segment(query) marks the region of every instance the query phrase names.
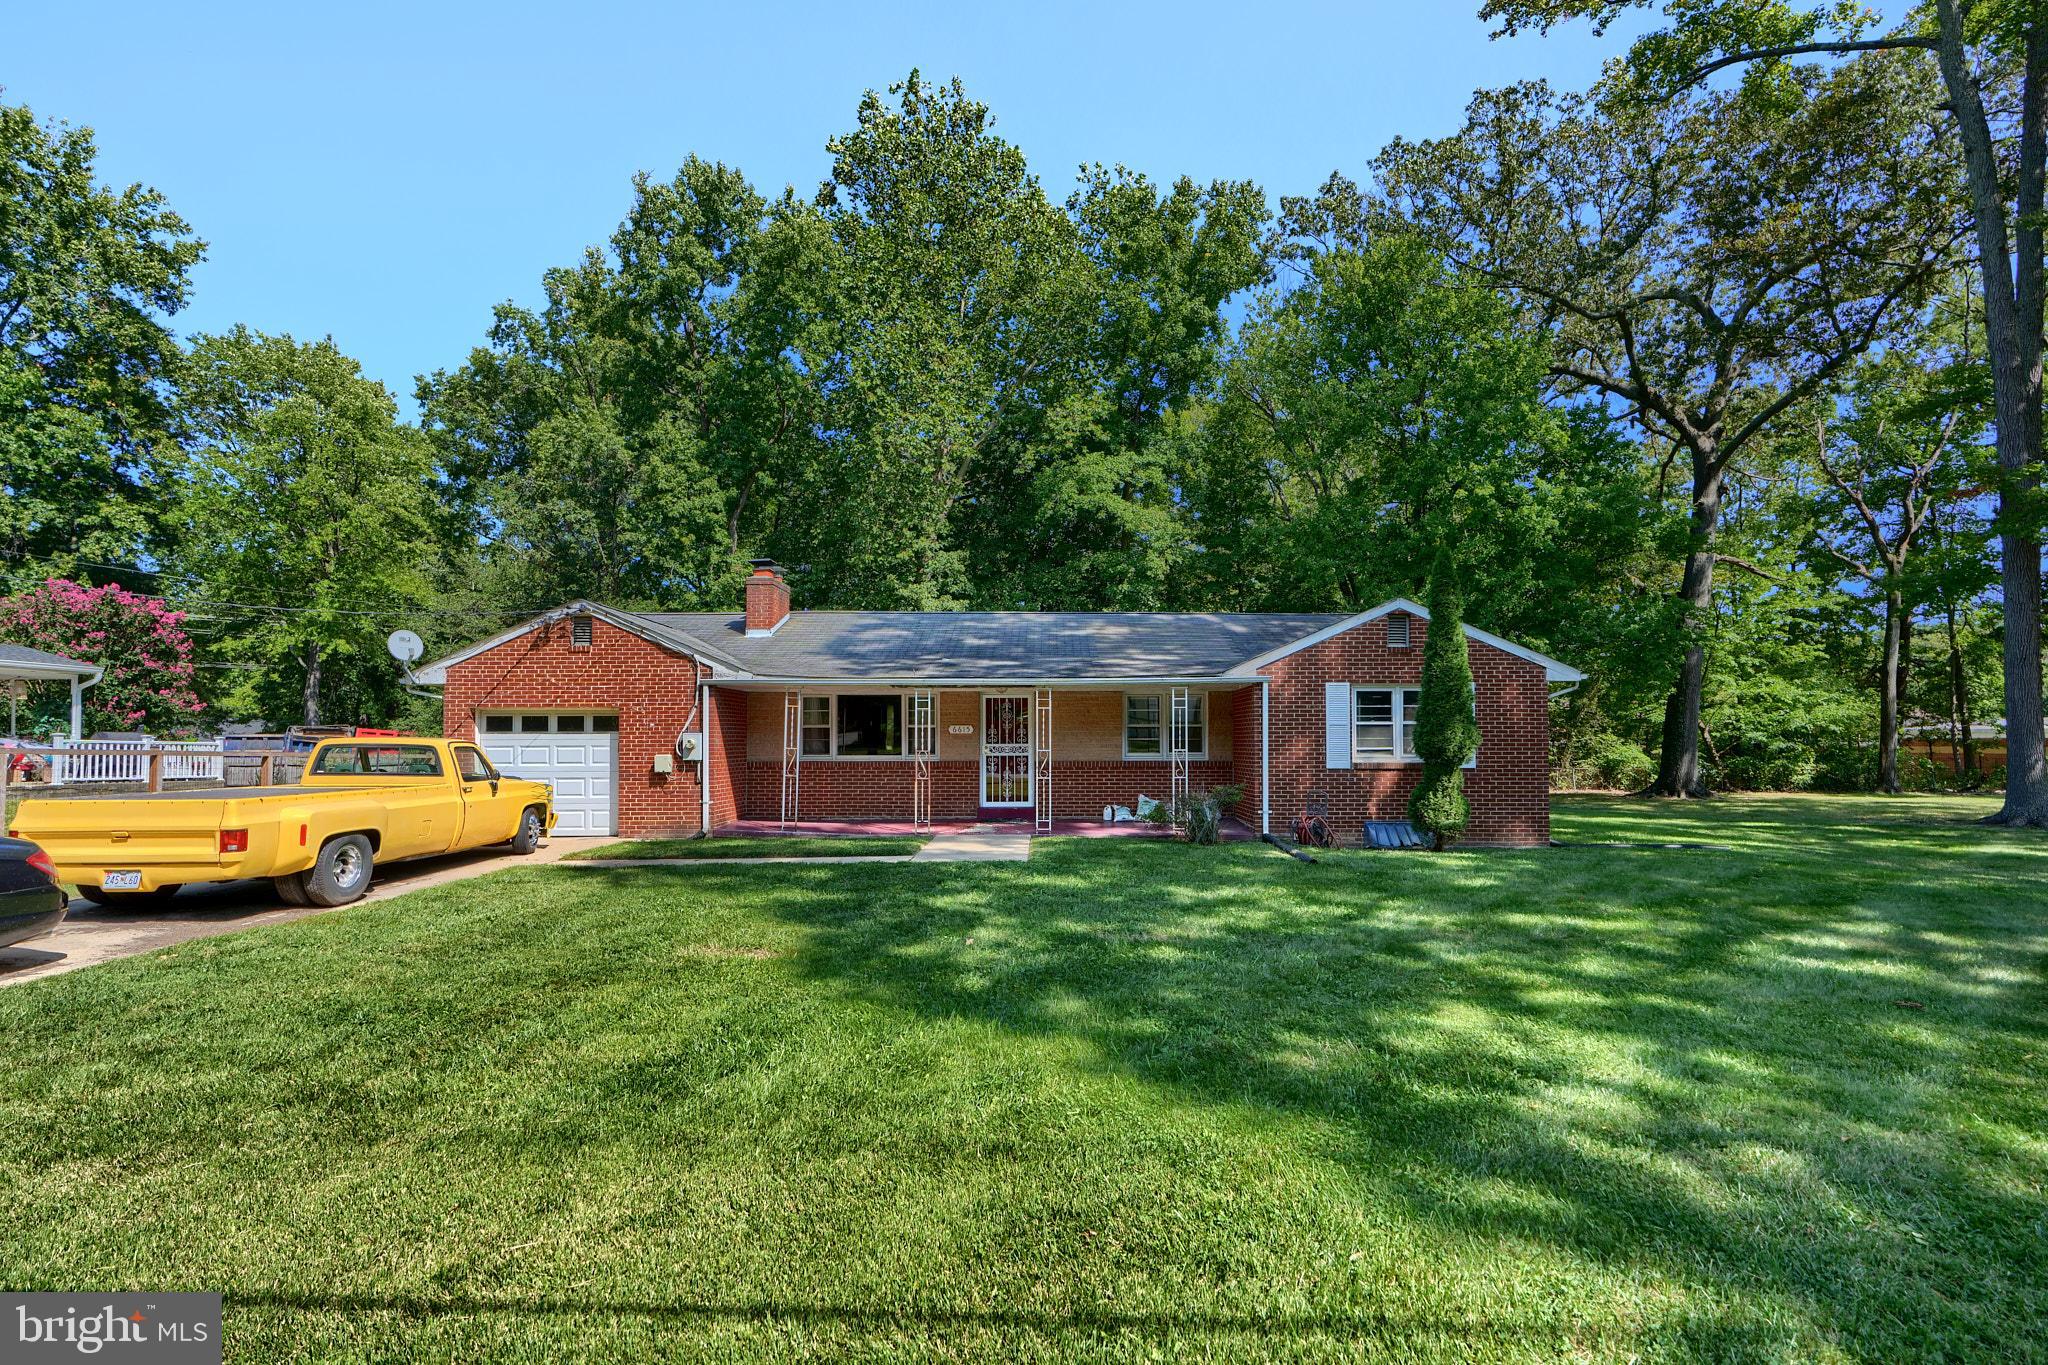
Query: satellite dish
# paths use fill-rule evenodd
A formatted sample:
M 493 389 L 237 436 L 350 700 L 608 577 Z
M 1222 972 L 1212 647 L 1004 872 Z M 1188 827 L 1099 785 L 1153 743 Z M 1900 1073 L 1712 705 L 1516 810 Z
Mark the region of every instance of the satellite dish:
M 421 638 L 410 630 L 400 629 L 391 633 L 387 639 L 387 647 L 391 655 L 402 664 L 409 664 L 422 656 L 424 647 Z

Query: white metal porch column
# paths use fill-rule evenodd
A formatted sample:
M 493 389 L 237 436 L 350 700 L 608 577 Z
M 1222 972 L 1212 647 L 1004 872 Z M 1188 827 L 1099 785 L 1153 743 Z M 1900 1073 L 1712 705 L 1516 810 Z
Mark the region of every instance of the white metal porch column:
M 936 735 L 934 694 L 928 690 L 919 690 L 909 694 L 909 715 L 908 734 L 913 762 L 913 823 L 917 829 L 930 829 L 933 818 L 932 768 Z
M 1034 829 L 1040 833 L 1050 832 L 1053 823 L 1052 758 L 1053 693 L 1049 687 L 1036 689 L 1034 705 L 1035 712 L 1033 732 L 1034 802 Z
M 1170 809 L 1175 829 L 1182 827 L 1190 794 L 1191 758 L 1190 752 L 1191 706 L 1189 690 L 1184 686 L 1175 686 L 1171 693 L 1169 729 L 1169 752 L 1171 764 L 1170 785 Z
M 781 768 L 780 826 L 785 829 L 797 819 L 800 803 L 800 767 L 802 743 L 801 693 L 787 690 L 784 695 L 783 716 L 783 740 Z

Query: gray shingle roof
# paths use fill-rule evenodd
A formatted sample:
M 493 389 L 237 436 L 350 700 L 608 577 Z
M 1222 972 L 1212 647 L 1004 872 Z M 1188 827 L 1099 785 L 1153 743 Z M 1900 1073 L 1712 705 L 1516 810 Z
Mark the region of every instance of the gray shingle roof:
M 796 611 L 770 636 L 747 637 L 742 616 L 735 613 L 635 613 L 657 627 L 690 638 L 764 678 L 1102 679 L 1218 676 L 1251 658 L 1349 618 L 1344 614 L 1238 614 Z
M 20 645 L 0 643 L 0 670 L 9 665 L 22 665 L 49 671 L 61 670 L 81 673 L 98 671 L 97 665 Z

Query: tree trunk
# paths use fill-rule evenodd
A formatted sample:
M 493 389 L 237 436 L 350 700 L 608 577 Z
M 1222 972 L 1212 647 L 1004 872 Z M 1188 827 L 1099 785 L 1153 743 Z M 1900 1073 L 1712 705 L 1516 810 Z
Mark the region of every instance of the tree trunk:
M 316 727 L 320 722 L 321 651 L 318 641 L 311 641 L 306 646 L 305 678 L 303 692 L 303 710 L 304 724 Z
M 1882 793 L 1897 795 L 1902 789 L 1899 772 L 1900 705 L 1903 689 L 1902 636 L 1904 609 L 1902 595 L 1896 587 L 1888 587 L 1886 592 L 1880 682 L 1880 743 L 1878 787 Z
M 1700 797 L 1707 794 L 1699 763 L 1705 664 L 1703 634 L 1711 614 L 1715 560 L 1712 547 L 1721 509 L 1723 487 L 1721 465 L 1716 461 L 1695 455 L 1695 489 L 1691 519 L 1691 551 L 1687 557 L 1678 596 L 1683 609 L 1683 628 L 1688 639 L 1675 685 L 1668 699 L 1662 732 L 1658 776 L 1644 794 L 1665 797 Z
M 2048 756 L 2044 750 L 2041 666 L 2041 542 L 2027 525 L 2028 494 L 2038 481 L 2042 367 L 2042 238 L 2043 162 L 2048 153 L 2048 119 L 2044 119 L 2042 83 L 2048 79 L 2048 35 L 2037 22 L 2028 28 L 2019 136 L 2019 176 L 2013 218 L 2016 231 L 2009 234 L 1997 151 L 1967 52 L 1962 15 L 1956 0 L 1940 0 L 1936 7 L 1938 62 L 1963 147 L 1984 287 L 1988 345 L 1994 389 L 1995 446 L 2000 474 L 1999 511 L 2005 628 L 2003 651 L 2008 767 L 2005 805 L 1988 823 L 2048 827 Z

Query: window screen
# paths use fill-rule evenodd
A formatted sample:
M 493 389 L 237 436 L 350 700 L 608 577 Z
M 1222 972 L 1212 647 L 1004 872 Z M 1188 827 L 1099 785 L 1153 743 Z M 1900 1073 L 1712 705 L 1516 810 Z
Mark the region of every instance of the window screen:
M 1355 693 L 1355 755 L 1363 760 L 1405 760 L 1414 758 L 1413 733 L 1421 689 L 1409 688 L 1362 688 Z
M 1132 755 L 1157 755 L 1164 753 L 1161 707 L 1161 697 L 1157 694 L 1134 694 L 1126 696 L 1125 735 L 1125 752 Z
M 1362 757 L 1392 758 L 1396 756 L 1394 725 L 1394 716 L 1398 691 L 1386 689 L 1360 689 L 1356 694 L 1355 731 L 1355 752 Z
M 805 755 L 829 755 L 831 751 L 831 713 L 832 699 L 828 697 L 803 697 L 801 701 L 801 752 Z

